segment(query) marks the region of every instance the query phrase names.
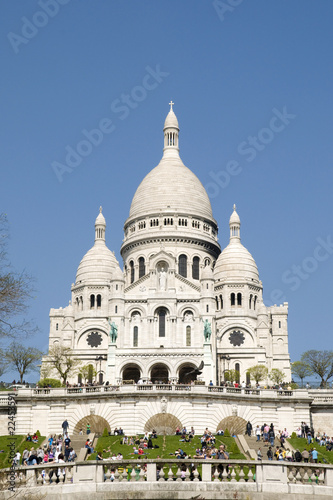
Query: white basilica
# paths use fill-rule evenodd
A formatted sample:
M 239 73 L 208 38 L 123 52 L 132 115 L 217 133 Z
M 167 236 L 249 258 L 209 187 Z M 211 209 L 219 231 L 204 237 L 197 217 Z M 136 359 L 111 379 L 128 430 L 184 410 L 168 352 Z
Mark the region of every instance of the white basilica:
M 179 155 L 179 125 L 172 106 L 164 123 L 164 147 L 162 160 L 143 180 L 135 193 L 124 228 L 124 238 L 121 250 L 124 266 L 124 272 L 105 242 L 106 222 L 101 210 L 95 222 L 95 243 L 80 262 L 71 292 L 72 298 L 68 307 L 50 310 L 50 325 L 49 346 L 62 345 L 70 348 L 83 365 L 91 365 L 91 377 L 102 383 L 117 384 L 123 381 L 184 382 L 197 378 L 208 383 L 221 384 L 228 370 L 238 370 L 240 381 L 248 381 L 247 370 L 257 364 L 266 365 L 268 369 L 279 368 L 285 372 L 287 382 L 291 378 L 288 348 L 288 304 L 266 307 L 262 298 L 262 284 L 255 261 L 247 249 L 242 245 L 240 235 L 240 220 L 235 206 L 230 218 L 230 242 L 222 252 L 218 240 L 218 226 L 213 216 L 210 200 L 201 182 L 183 163 Z M 82 382 L 82 377 L 78 372 L 67 380 L 71 383 Z M 49 356 L 43 358 L 43 367 L 48 366 Z M 201 375 L 194 370 L 203 364 Z

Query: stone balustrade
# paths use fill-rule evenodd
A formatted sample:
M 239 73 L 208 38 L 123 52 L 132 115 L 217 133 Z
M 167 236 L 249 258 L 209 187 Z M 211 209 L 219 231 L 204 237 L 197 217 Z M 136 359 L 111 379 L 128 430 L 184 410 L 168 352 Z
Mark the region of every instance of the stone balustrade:
M 7 499 L 16 491 L 15 499 L 28 494 L 35 498 L 80 498 L 85 498 L 85 492 L 94 498 L 104 498 L 107 491 L 117 492 L 117 498 L 139 498 L 146 499 L 162 498 L 161 492 L 165 492 L 163 498 L 184 498 L 181 492 L 200 492 L 205 499 L 233 498 L 221 496 L 221 491 L 247 492 L 255 494 L 255 498 L 266 498 L 264 494 L 288 494 L 292 497 L 298 494 L 312 499 L 316 493 L 323 500 L 333 497 L 333 466 L 324 464 L 281 462 L 272 461 L 218 460 L 179 460 L 175 459 L 153 460 L 136 460 L 116 461 L 109 460 L 56 464 L 49 464 L 0 470 L 0 480 L 1 498 Z M 172 496 L 165 496 L 168 491 L 172 491 Z M 121 491 L 127 496 L 122 497 Z
M 315 403 L 328 403 L 333 404 L 333 390 L 323 392 L 322 390 L 313 390 L 309 391 L 305 389 L 289 390 L 246 388 L 225 387 L 204 385 L 188 385 L 166 384 L 126 384 L 122 385 L 111 385 L 61 388 L 24 388 L 16 391 L 14 395 L 26 397 L 32 397 L 50 395 L 62 397 L 69 394 L 82 395 L 100 393 L 98 394 L 117 392 L 123 394 L 134 392 L 179 392 L 198 393 L 202 394 L 219 393 L 226 395 L 233 395 L 242 396 L 278 398 L 283 397 L 311 397 Z M 0 405 L 7 405 L 7 396 L 5 392 L 0 399 Z

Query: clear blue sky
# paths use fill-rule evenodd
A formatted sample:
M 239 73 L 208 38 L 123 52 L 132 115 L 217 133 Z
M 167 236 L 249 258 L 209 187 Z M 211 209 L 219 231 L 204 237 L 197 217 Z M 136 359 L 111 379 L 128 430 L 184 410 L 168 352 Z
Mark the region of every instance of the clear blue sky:
M 203 0 L 134 1 L 60 0 L 21 1 L 3 0 L 0 4 L 1 72 L 0 156 L 1 160 L 0 211 L 7 213 L 10 225 L 9 257 L 17 270 L 25 269 L 36 278 L 36 295 L 31 304 L 30 315 L 40 328 L 40 334 L 26 342 L 45 350 L 48 344 L 49 308 L 67 306 L 79 261 L 94 242 L 94 222 L 101 204 L 107 221 L 107 244 L 120 261 L 119 251 L 132 197 L 141 180 L 160 161 L 163 144 L 162 126 L 172 98 L 181 129 L 180 142 L 182 160 L 200 178 L 211 196 L 214 215 L 219 224 L 219 240 L 222 247 L 227 246 L 229 234 L 228 221 L 235 202 L 242 222 L 242 242 L 255 257 L 264 287 L 265 304 L 289 302 L 289 345 L 292 362 L 308 349 L 331 349 L 333 291 L 330 280 L 333 276 L 332 217 L 333 153 L 332 149 L 333 107 L 332 26 L 333 2 L 326 0 L 264 0 L 224 1 L 229 10 L 216 2 Z M 57 177 L 52 167 L 55 161 L 66 165 L 66 146 L 76 148 L 85 137 L 82 131 L 95 129 L 102 124 L 109 132 L 95 137 L 96 144 L 85 150 L 79 165 Z M 145 76 L 158 69 L 162 77 Z M 120 103 L 128 94 L 133 95 L 128 104 Z M 8 374 L 7 379 L 17 378 L 17 374 Z

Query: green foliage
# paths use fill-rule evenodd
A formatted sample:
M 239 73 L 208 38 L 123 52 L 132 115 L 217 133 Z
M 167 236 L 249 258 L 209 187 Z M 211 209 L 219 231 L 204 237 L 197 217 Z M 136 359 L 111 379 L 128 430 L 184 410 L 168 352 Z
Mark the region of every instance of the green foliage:
M 289 437 L 292 439 L 296 439 L 297 437 L 297 436 L 296 432 L 292 432 L 291 436 Z
M 169 436 L 158 436 L 157 439 L 152 439 L 153 445 L 157 445 L 159 448 L 147 449 L 144 450 L 144 454 L 142 459 L 154 459 L 158 456 L 161 458 L 173 458 L 176 450 L 181 447 L 187 455 L 194 456 L 196 448 L 201 448 L 200 436 L 196 436 L 188 443 L 180 441 L 180 435 L 173 435 Z M 113 452 L 116 456 L 120 452 L 125 459 L 135 459 L 139 457 L 133 454 L 133 447 L 131 446 L 122 444 L 122 436 L 103 436 L 99 438 L 95 448 L 96 453 L 89 455 L 89 460 L 95 460 L 97 452 L 101 452 L 104 459 L 112 456 Z M 216 449 L 222 444 L 226 445 L 226 449 L 230 454 L 230 458 L 235 459 L 246 459 L 241 453 L 234 438 L 225 436 L 216 436 Z M 138 437 L 133 436 L 134 440 Z
M 286 375 L 285 374 L 282 370 L 275 368 L 274 370 L 273 368 L 269 375 L 270 378 L 273 382 L 274 383 L 278 385 L 282 383 L 285 378 Z
M 74 357 L 74 353 L 71 349 L 60 344 L 57 344 L 52 346 L 49 350 L 49 354 L 48 361 L 56 370 L 59 374 L 62 379 L 64 385 L 65 384 L 68 376 L 73 375 L 76 371 L 80 362 L 80 360 Z
M 230 369 L 230 370 L 225 371 L 224 377 L 225 381 L 235 382 L 239 382 L 240 380 L 240 375 L 239 371 L 234 369 Z
M 38 443 L 28 442 L 26 440 L 26 435 L 2 436 L 0 436 L 0 449 L 5 451 L 2 453 L 0 453 L 0 468 L 6 468 L 10 467 L 11 463 L 9 460 L 9 453 L 10 451 L 8 446 L 8 442 L 10 441 L 15 443 L 15 452 L 19 451 L 22 454 L 26 447 L 29 451 L 33 447 L 36 449 L 42 444 L 45 439 L 45 436 L 40 436 L 39 430 L 37 431 L 38 439 Z
M 305 447 L 309 452 L 314 447 L 318 452 L 318 462 L 323 463 L 324 459 L 328 463 L 333 463 L 333 455 L 331 451 L 326 451 L 325 446 L 321 446 L 314 440 L 309 446 L 306 438 L 294 438 L 292 435 L 287 441 L 296 449 L 303 451 Z
M 258 364 L 248 369 L 248 372 L 250 376 L 251 380 L 255 380 L 256 384 L 257 384 L 261 381 L 267 378 L 268 374 L 268 368 L 264 365 Z
M 109 435 L 107 428 L 104 428 L 103 432 L 102 437 L 108 437 Z
M 225 429 L 224 434 L 225 437 L 231 437 L 231 435 L 228 429 Z
M 61 381 L 57 379 L 49 378 L 43 378 L 45 379 L 41 379 L 38 383 L 38 387 L 41 388 L 53 387 L 52 388 L 62 387 Z

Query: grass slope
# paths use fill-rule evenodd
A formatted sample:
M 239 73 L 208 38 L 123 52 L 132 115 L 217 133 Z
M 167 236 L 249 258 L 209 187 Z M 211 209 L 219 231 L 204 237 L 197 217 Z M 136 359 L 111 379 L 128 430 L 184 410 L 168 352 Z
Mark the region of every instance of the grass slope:
M 325 446 L 321 446 L 315 441 L 309 445 L 308 446 L 307 439 L 303 438 L 290 438 L 287 440 L 295 449 L 299 449 L 301 453 L 305 447 L 309 452 L 312 448 L 316 448 L 318 452 L 318 462 L 324 462 L 325 464 L 324 460 L 328 463 L 329 463 L 333 464 L 333 451 L 326 451 L 326 450 Z
M 0 468 L 7 468 L 11 466 L 12 461 L 9 460 L 10 452 L 9 443 L 15 443 L 15 452 L 19 451 L 22 454 L 26 446 L 29 451 L 33 447 L 36 449 L 42 444 L 45 439 L 45 436 L 40 436 L 38 442 L 39 443 L 27 442 L 26 439 L 26 435 L 17 435 L 11 436 L 0 436 Z

